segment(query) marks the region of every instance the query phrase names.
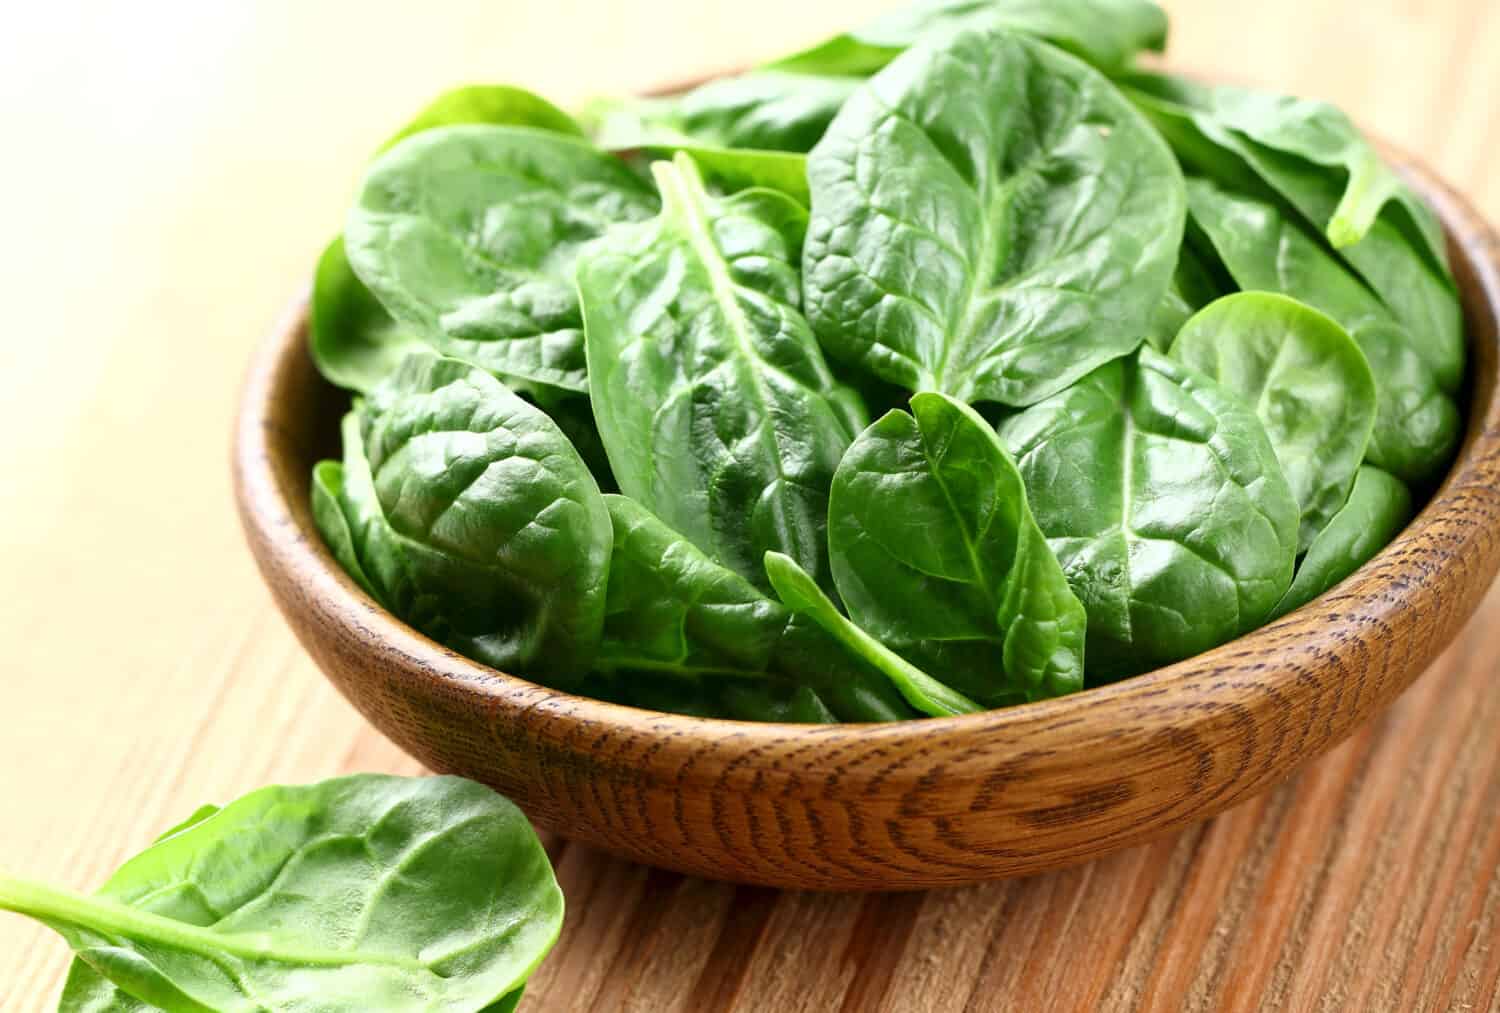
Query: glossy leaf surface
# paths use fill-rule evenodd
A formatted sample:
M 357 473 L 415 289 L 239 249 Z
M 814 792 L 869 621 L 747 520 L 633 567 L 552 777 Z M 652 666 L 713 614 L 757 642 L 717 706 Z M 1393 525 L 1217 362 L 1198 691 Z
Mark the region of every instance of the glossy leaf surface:
M 783 194 L 758 189 L 719 199 L 708 194 L 690 160 L 680 155 L 675 163 L 655 166 L 663 201 L 663 215 L 647 223 L 617 225 L 580 259 L 578 284 L 587 323 L 589 373 L 594 410 L 619 488 L 700 547 L 710 558 L 765 589 L 761 558 L 767 550 L 785 551 L 816 575 L 827 575 L 826 518 L 828 485 L 843 451 L 863 423 L 863 409 L 853 392 L 836 383 L 799 308 L 797 263 L 807 213 Z
M 346 252 L 356 273 L 396 319 L 438 351 L 489 370 L 500 377 L 582 392 L 587 390 L 581 320 L 572 278 L 577 251 L 613 223 L 644 219 L 656 211 L 657 202 L 648 185 L 616 159 L 581 140 L 524 126 L 462 125 L 426 130 L 399 143 L 373 164 L 345 227 Z
M 1102 75 L 1065 54 L 1013 32 L 971 32 L 909 51 L 855 92 L 808 160 L 813 211 L 804 258 L 804 287 L 808 316 L 819 338 L 835 356 L 910 390 L 935 390 L 965 401 L 988 400 L 1018 406 L 1036 402 L 1140 343 L 1167 289 L 1182 236 L 1185 201 L 1179 169 L 1165 143 Z
M 1034 516 L 1088 614 L 1088 659 L 1091 678 L 1108 678 L 1141 671 L 1196 654 L 1262 624 L 1292 580 L 1300 512 L 1270 443 L 1254 412 L 1210 379 L 1145 347 L 1138 355 L 1100 368 L 1073 387 L 1002 422 L 1000 436 L 1019 464 Z
M 1343 506 L 1366 451 L 1375 420 L 1376 384 L 1363 353 L 1343 329 L 1329 317 L 1290 298 L 1270 293 L 1239 293 L 1215 301 L 1188 321 L 1171 347 L 1172 357 L 1211 377 L 1253 409 L 1264 426 L 1301 511 L 1299 555 Z
M 248 1013 L 265 1009 L 481 1011 L 517 989 L 556 939 L 562 918 L 562 898 L 541 845 L 520 811 L 485 787 L 456 778 L 402 778 L 362 774 L 308 786 L 262 788 L 168 835 L 123 865 L 95 896 L 82 896 L 16 880 L 0 880 L 0 906 L 41 918 L 65 937 L 82 959 L 70 975 L 60 1008 L 65 1011 L 199 1010 Z
M 1083 688 L 1086 615 L 1031 514 L 1021 476 L 991 427 L 971 408 L 940 394 L 914 396 L 910 414 L 895 410 L 877 421 L 853 443 L 836 472 L 830 499 L 830 543 L 835 583 L 853 622 L 925 672 L 934 673 L 970 698 L 992 707 L 1060 695 Z

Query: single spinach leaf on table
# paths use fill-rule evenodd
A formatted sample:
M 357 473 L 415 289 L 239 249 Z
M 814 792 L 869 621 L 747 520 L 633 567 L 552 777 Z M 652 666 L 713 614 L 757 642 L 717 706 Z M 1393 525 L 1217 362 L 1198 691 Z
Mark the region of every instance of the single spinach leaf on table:
M 1232 188 L 1259 195 L 1274 194 L 1325 235 L 1341 259 L 1370 286 L 1377 299 L 1418 339 L 1414 344 L 1445 391 L 1455 392 L 1461 381 L 1465 358 L 1461 307 L 1447 261 L 1442 229 L 1432 211 L 1386 162 L 1342 112 L 1324 103 L 1225 86 L 1209 87 L 1167 75 L 1141 73 L 1125 79 L 1126 92 L 1158 124 L 1190 168 Z
M 65 1013 L 166 1009 L 229 1012 L 316 1005 L 323 1010 L 485 1011 L 518 989 L 558 936 L 564 905 L 544 851 L 521 812 L 487 788 L 455 777 L 403 778 L 362 774 L 309 786 L 263 788 L 169 834 L 123 865 L 94 897 L 0 876 L 0 907 L 37 917 L 62 934 L 78 954 L 60 1006 Z
M 360 392 L 368 391 L 409 352 L 425 345 L 418 334 L 397 322 L 353 272 L 345 254 L 343 238 L 339 235 L 325 249 L 315 274 L 309 324 L 310 347 L 316 366 L 331 383 Z M 378 149 L 381 153 L 407 137 L 427 129 L 463 123 L 499 123 L 530 126 L 576 136 L 582 129 L 565 113 L 527 90 L 501 85 L 479 85 L 454 89 L 439 96 Z
M 613 223 L 644 219 L 656 212 L 657 200 L 650 187 L 618 160 L 579 139 L 524 126 L 458 125 L 428 130 L 405 139 L 381 156 L 370 169 L 345 228 L 346 253 L 355 272 L 396 319 L 438 351 L 489 370 L 504 379 L 583 392 L 587 390 L 581 320 L 572 278 L 577 251 Z
M 786 607 L 810 619 L 888 677 L 910 706 L 920 713 L 932 716 L 946 716 L 984 711 L 981 705 L 924 672 L 845 617 L 813 578 L 789 556 L 769 551 L 764 560 L 771 585 Z
M 1171 357 L 1217 380 L 1222 387 L 1252 406 L 1264 426 L 1301 511 L 1298 551 L 1302 554 L 1344 505 L 1366 451 L 1375 420 L 1376 389 L 1373 375 L 1360 348 L 1336 322 L 1311 307 L 1279 294 L 1255 292 L 1232 294 L 1210 304 L 1187 322 L 1171 347 Z
M 804 291 L 809 321 L 830 353 L 910 390 L 936 390 L 964 401 L 989 400 L 1022 407 L 1056 392 L 1102 363 L 1127 353 L 1141 342 L 1168 287 L 1182 237 L 1185 203 L 1181 172 L 1164 142 L 1101 74 L 1066 54 L 1013 32 L 969 32 L 910 49 L 854 94 L 808 159 L 813 208 L 804 257 Z
M 875 422 L 849 448 L 834 477 L 829 507 L 829 538 L 835 583 L 853 622 L 920 669 L 941 674 L 944 682 L 981 704 L 992 707 L 1065 694 L 1083 688 L 1086 614 L 1031 514 L 1021 476 L 991 427 L 973 409 L 944 395 L 929 393 L 913 397 L 910 414 L 895 410 Z
M 601 634 L 612 533 L 604 501 L 581 459 L 552 421 L 485 372 L 457 361 L 420 353 L 409 357 L 346 421 L 341 506 L 359 563 L 377 598 L 391 612 L 441 642 L 488 665 L 563 684 L 579 678 L 590 665 Z
M 1423 483 L 1443 472 L 1460 437 L 1460 418 L 1456 404 L 1416 348 L 1421 340 L 1396 321 L 1375 295 L 1296 221 L 1268 202 L 1227 191 L 1204 179 L 1191 179 L 1187 187 L 1195 233 L 1206 239 L 1205 255 L 1217 258 L 1241 289 L 1283 293 L 1326 313 L 1348 331 L 1367 357 L 1377 388 L 1377 415 L 1366 459 L 1408 482 Z
M 1209 378 L 1144 346 L 1136 356 L 1106 364 L 1069 389 L 1003 421 L 998 433 L 1020 466 L 1032 512 L 1088 614 L 1088 659 L 1090 680 L 1120 677 L 1191 656 L 1254 629 L 1265 620 L 1292 580 L 1300 513 L 1271 444 L 1254 412 Z
M 589 379 L 596 418 L 619 488 L 702 549 L 710 558 L 766 590 L 760 559 L 768 549 L 784 551 L 823 579 L 827 576 L 826 509 L 828 483 L 844 450 L 863 423 L 863 408 L 852 391 L 836 383 L 802 314 L 796 266 L 807 213 L 783 194 L 757 189 L 718 199 L 708 193 L 689 158 L 654 166 L 664 202 L 661 217 L 645 223 L 616 225 L 579 258 L 578 284 L 586 322 Z
M 879 17 L 859 29 L 837 35 L 810 48 L 773 61 L 768 67 L 775 70 L 818 74 L 867 75 L 877 72 L 918 41 L 967 29 L 1004 29 L 1025 33 L 1067 50 L 1100 68 L 1112 71 L 1126 68 L 1142 50 L 1163 50 L 1168 32 L 1167 16 L 1158 5 L 1140 0 L 921 0 Z
M 1359 469 L 1347 501 L 1318 535 L 1300 562 L 1292 584 L 1272 614 L 1278 617 L 1304 605 L 1343 580 L 1385 547 L 1407 524 L 1414 512 L 1411 494 L 1401 480 L 1367 464 Z

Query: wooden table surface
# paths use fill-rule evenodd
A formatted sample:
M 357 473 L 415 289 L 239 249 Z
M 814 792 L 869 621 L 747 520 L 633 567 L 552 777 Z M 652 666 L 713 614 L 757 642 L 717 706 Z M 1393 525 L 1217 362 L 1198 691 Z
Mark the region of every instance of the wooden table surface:
M 364 155 L 425 99 L 450 84 L 486 79 L 522 82 L 569 105 L 594 92 L 638 89 L 752 61 L 824 34 L 889 3 L 505 0 L 420 4 L 290 0 L 26 6 L 0 29 L 0 192 L 6 195 L 0 273 L 6 308 L 0 376 L 0 866 L 83 889 L 97 884 L 125 857 L 205 800 L 223 801 L 269 781 L 309 781 L 352 770 L 419 771 L 331 690 L 291 637 L 254 572 L 231 509 L 227 448 L 238 380 L 251 349 L 296 293 L 341 215 Z M 530 984 L 524 1010 L 1399 1009 L 1500 1010 L 1500 593 L 1493 593 L 1465 635 L 1384 718 L 1280 789 L 1202 826 L 1073 871 L 970 889 L 872 897 L 790 894 L 687 880 L 551 842 L 570 912 L 562 941 Z M 1337 101 L 1381 134 L 1416 152 L 1500 221 L 1500 3 L 1489 0 L 1204 0 L 1174 3 L 1174 64 Z M 0 1009 L 51 1009 L 68 958 L 64 944 L 32 924 L 0 914 Z

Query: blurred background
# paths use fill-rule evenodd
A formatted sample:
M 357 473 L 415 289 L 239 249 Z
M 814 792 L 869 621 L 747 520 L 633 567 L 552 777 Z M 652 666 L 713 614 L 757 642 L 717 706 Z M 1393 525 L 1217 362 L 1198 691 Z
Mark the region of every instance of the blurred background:
M 228 445 L 238 382 L 253 347 L 301 295 L 318 252 L 338 227 L 365 157 L 396 127 L 442 89 L 466 82 L 518 82 L 570 108 L 591 94 L 645 89 L 751 63 L 810 42 L 896 4 L 853 0 L 636 0 L 481 0 L 426 3 L 280 0 L 112 4 L 72 2 L 13 5 L 0 28 L 0 294 L 0 736 L 0 865 L 81 888 L 94 886 L 126 855 L 202 801 L 226 799 L 269 780 L 312 780 L 350 768 L 414 770 L 319 679 L 276 615 L 241 542 L 229 491 Z M 1496 222 L 1500 214 L 1500 4 L 1492 0 L 1200 0 L 1166 3 L 1174 20 L 1169 65 L 1335 101 L 1376 133 L 1416 153 Z M 0 917 L 0 1009 L 41 1010 L 54 996 L 67 955 L 62 943 L 18 919 Z

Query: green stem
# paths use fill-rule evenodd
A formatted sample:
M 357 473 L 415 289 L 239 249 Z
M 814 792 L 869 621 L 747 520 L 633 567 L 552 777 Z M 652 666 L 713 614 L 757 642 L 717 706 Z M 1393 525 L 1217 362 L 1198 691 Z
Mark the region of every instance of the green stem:
M 248 960 L 316 966 L 383 965 L 418 971 L 427 969 L 420 961 L 387 954 L 292 948 L 276 944 L 264 933 L 225 933 L 160 916 L 101 897 L 89 896 L 0 872 L 0 909 L 42 920 L 50 924 L 75 926 L 104 935 L 147 941 L 190 953 L 224 954 Z

